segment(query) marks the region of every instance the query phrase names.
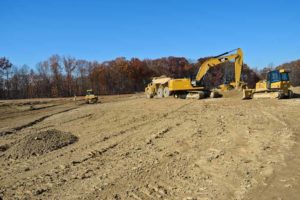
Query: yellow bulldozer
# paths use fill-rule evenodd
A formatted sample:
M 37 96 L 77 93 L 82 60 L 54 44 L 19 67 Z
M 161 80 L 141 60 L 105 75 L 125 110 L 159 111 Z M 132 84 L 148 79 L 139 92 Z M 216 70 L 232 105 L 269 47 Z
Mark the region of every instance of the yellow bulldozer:
M 282 99 L 283 98 L 291 98 L 293 97 L 293 93 L 289 86 L 291 86 L 289 78 L 289 71 L 288 71 L 284 69 L 280 69 L 278 70 L 274 70 L 267 73 L 267 76 L 265 80 L 260 81 L 256 83 L 256 85 L 255 89 L 244 89 L 243 92 L 243 99 L 272 98 Z
M 85 102 L 88 104 L 93 104 L 98 102 L 98 96 L 94 94 L 93 90 L 91 89 L 90 89 L 86 91 Z
M 235 82 L 231 82 L 230 84 L 220 86 L 225 90 L 231 88 L 238 88 L 246 86 L 241 80 L 241 74 L 243 62 L 243 54 L 242 49 L 239 48 L 208 59 L 201 65 L 195 78 L 196 79 L 186 78 L 173 79 L 169 77 L 160 77 L 154 78 L 152 82 L 145 88 L 145 93 L 147 98 L 151 98 L 155 96 L 159 98 L 167 97 L 171 95 L 177 98 L 191 98 L 200 99 L 209 96 L 214 98 L 222 95 L 216 90 L 211 90 L 203 86 L 202 81 L 203 77 L 207 74 L 208 70 L 222 63 L 227 62 L 231 60 L 235 60 Z

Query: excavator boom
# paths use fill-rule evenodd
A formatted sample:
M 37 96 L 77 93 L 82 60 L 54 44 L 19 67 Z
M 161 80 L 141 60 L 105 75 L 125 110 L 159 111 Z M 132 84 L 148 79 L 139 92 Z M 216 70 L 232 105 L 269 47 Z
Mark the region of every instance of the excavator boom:
M 240 83 L 242 69 L 243 61 L 243 54 L 242 49 L 238 48 L 238 49 L 233 50 L 214 57 L 210 58 L 207 60 L 201 65 L 199 70 L 196 76 L 196 80 L 197 82 L 201 81 L 209 69 L 217 65 L 234 59 L 235 61 L 235 86 L 238 87 Z M 237 52 L 233 54 L 229 54 L 234 51 L 236 51 Z

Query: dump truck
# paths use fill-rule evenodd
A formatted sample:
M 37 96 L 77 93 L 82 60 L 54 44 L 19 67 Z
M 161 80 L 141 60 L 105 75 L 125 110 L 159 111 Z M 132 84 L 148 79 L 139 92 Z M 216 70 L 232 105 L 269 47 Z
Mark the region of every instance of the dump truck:
M 162 77 L 157 79 L 153 79 L 151 83 L 145 88 L 145 91 L 147 98 L 151 98 L 155 96 L 159 98 L 167 97 L 171 95 L 177 98 L 192 98 L 199 99 L 204 98 L 209 96 L 214 98 L 219 97 L 222 95 L 216 90 L 211 90 L 203 86 L 202 79 L 207 73 L 209 69 L 214 67 L 222 63 L 227 62 L 231 60 L 235 60 L 235 81 L 230 83 L 229 86 L 223 86 L 224 89 L 232 87 L 233 88 L 238 88 L 246 86 L 241 80 L 241 76 L 243 61 L 243 54 L 242 49 L 239 48 L 210 58 L 205 61 L 200 67 L 194 79 L 190 78 L 183 78 L 175 79 L 167 77 Z
M 152 82 L 148 84 L 148 85 L 145 89 L 145 93 L 147 98 L 154 98 L 152 97 L 156 96 L 160 98 L 164 97 L 169 96 L 168 94 L 164 94 L 164 92 L 168 92 L 166 88 L 168 88 L 168 83 L 171 79 L 170 77 L 162 76 L 158 77 L 154 77 L 152 80 Z
M 282 99 L 283 98 L 291 98 L 293 97 L 293 93 L 289 86 L 291 86 L 289 78 L 289 71 L 288 71 L 284 69 L 280 69 L 276 70 L 273 70 L 267 73 L 266 79 L 260 81 L 256 83 L 255 89 L 244 89 L 243 92 L 243 99 L 272 98 Z

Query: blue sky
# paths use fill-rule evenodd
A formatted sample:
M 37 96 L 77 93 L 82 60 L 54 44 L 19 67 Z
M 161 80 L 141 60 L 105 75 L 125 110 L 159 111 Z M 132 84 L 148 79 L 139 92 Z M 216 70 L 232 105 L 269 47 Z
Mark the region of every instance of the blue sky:
M 26 64 L 32 67 L 38 62 L 46 59 L 51 55 L 56 54 L 91 60 L 103 61 L 122 56 L 129 58 L 134 57 L 143 58 L 157 58 L 165 56 L 182 56 L 192 59 L 219 54 L 225 51 L 240 47 L 244 50 L 245 56 L 244 61 L 252 67 L 263 67 L 272 63 L 276 65 L 300 58 L 300 1 L 292 0 L 251 0 L 245 1 L 237 0 L 154 0 L 40 0 L 0 0 L 1 9 L 0 16 L 0 56 L 6 56 L 16 65 Z

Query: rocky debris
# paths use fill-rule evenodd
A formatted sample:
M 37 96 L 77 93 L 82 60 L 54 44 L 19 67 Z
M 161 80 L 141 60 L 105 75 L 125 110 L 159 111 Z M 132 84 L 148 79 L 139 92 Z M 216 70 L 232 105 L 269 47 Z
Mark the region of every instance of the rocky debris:
M 177 151 L 173 151 L 175 152 L 169 152 L 164 155 L 167 157 L 172 157 L 179 154 L 181 152 Z
M 26 171 L 30 171 L 30 169 L 31 168 L 27 167 L 23 170 L 26 172 Z
M 261 177 L 262 175 L 265 179 L 271 176 L 272 174 L 273 176 L 274 170 L 272 167 L 269 166 L 265 168 L 261 171 L 260 175 L 261 173 Z
M 50 189 L 42 187 L 40 188 L 39 188 L 34 191 L 34 195 L 40 195 L 49 190 Z
M 9 147 L 9 145 L 7 144 L 3 144 L 5 145 L 0 145 L 0 152 L 2 152 L 6 151 Z
M 153 140 L 163 137 L 163 135 L 169 131 L 170 129 L 169 127 L 164 129 L 163 130 L 151 135 L 150 138 L 148 138 L 145 140 L 146 144 L 150 144 L 154 141 Z
M 46 131 L 38 132 L 28 135 L 16 142 L 7 152 L 6 157 L 15 159 L 22 158 L 28 158 L 32 156 L 36 156 L 44 154 L 61 148 L 71 144 L 77 141 L 78 139 L 77 137 L 72 134 L 67 132 L 63 132 L 55 129 L 51 129 Z
M 121 200 L 122 199 L 120 195 L 119 194 L 115 194 L 113 198 L 116 200 Z
M 225 151 L 221 150 L 222 151 L 217 150 L 219 151 L 212 151 L 208 153 L 207 160 L 208 162 L 212 162 L 214 160 L 219 158 L 220 157 L 225 155 Z
M 182 200 L 197 200 L 197 198 L 193 197 L 186 197 Z
M 95 175 L 94 171 L 90 169 L 87 170 L 82 174 L 80 178 L 82 179 L 86 179 L 91 177 Z
M 14 133 L 16 131 L 13 129 L 8 129 L 4 130 L 0 129 L 0 136 L 3 136 Z

